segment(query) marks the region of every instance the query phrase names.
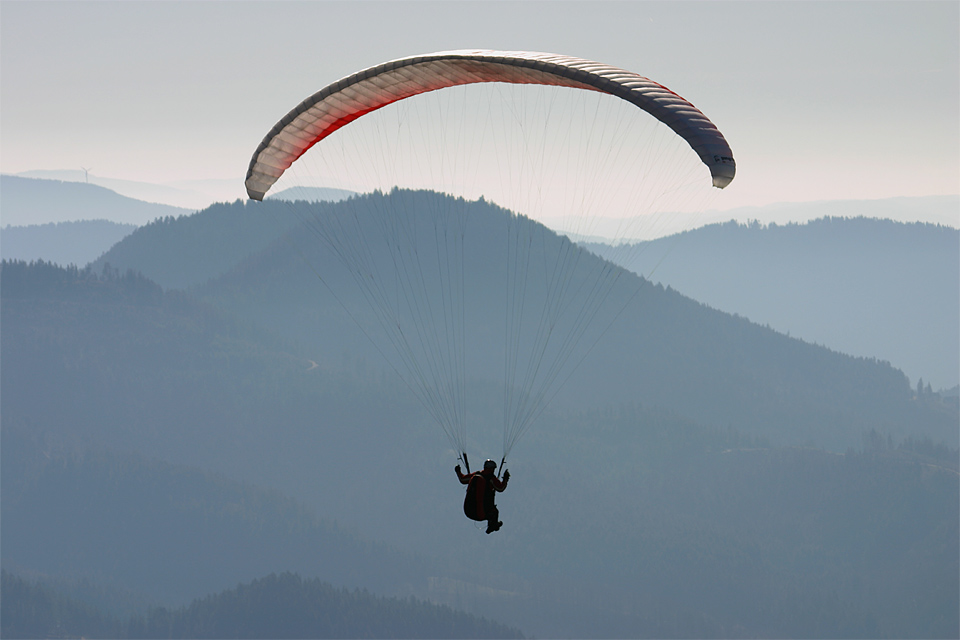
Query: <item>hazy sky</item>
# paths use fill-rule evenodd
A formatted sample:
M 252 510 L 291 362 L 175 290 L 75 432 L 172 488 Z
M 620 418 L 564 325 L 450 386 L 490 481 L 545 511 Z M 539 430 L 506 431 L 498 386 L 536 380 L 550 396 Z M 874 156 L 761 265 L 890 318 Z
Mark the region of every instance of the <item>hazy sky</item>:
M 3 2 L 0 10 L 0 171 L 91 168 L 98 176 L 155 182 L 236 177 L 238 198 L 248 159 L 267 130 L 300 100 L 342 76 L 389 59 L 446 49 L 479 48 L 539 50 L 593 59 L 638 72 L 664 84 L 692 101 L 716 123 L 730 142 L 738 162 L 738 177 L 716 204 L 719 208 L 775 202 L 960 193 L 960 2 L 455 2 L 433 3 L 403 2 Z

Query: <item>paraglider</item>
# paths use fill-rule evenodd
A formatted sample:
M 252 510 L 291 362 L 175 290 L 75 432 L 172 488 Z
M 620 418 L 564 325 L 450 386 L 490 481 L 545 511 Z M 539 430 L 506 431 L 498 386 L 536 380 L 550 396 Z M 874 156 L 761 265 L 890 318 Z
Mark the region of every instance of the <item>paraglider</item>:
M 455 468 L 460 483 L 468 486 L 464 502 L 464 513 L 469 519 L 477 521 L 488 521 L 486 533 L 489 534 L 499 530 L 503 524 L 499 519 L 499 511 L 495 503 L 495 492 L 502 492 L 506 489 L 510 476 L 509 470 L 504 471 L 502 481 L 495 473 L 497 466 L 495 460 L 489 459 L 485 461 L 482 471 L 463 474 L 459 464 Z
M 250 199 L 260 200 L 313 155 L 321 159 L 294 179 L 329 188 L 336 172 L 363 185 L 370 197 L 345 201 L 335 214 L 311 214 L 304 224 L 345 267 L 381 327 L 386 347 L 376 346 L 440 425 L 468 473 L 457 472 L 462 484 L 485 484 L 467 517 L 488 521 L 488 534 L 500 526 L 493 495 L 507 486 L 489 470 L 469 474 L 467 414 L 467 355 L 474 338 L 470 327 L 471 265 L 494 259 L 502 272 L 504 409 L 502 466 L 514 445 L 556 394 L 625 305 L 623 295 L 607 310 L 612 291 L 622 284 L 622 270 L 602 261 L 585 259 L 585 249 L 530 220 L 555 209 L 578 222 L 591 222 L 600 215 L 647 216 L 677 215 L 670 208 L 693 189 L 726 188 L 737 173 L 732 151 L 717 127 L 695 106 L 663 85 L 632 72 L 588 60 L 548 53 L 460 50 L 396 59 L 358 72 L 329 85 L 302 101 L 270 129 L 250 159 L 245 184 Z M 471 243 L 472 198 L 504 198 L 499 244 L 479 257 L 466 255 Z M 395 190 L 406 185 L 451 194 L 440 209 L 421 206 L 417 192 Z M 480 99 L 450 93 L 455 88 L 492 87 L 493 94 Z M 343 137 L 373 118 L 376 123 L 353 143 Z M 600 106 L 619 110 L 606 131 L 601 125 Z M 647 146 L 633 144 L 634 130 L 652 139 Z M 454 96 L 438 105 L 421 103 L 428 96 Z M 628 195 L 617 212 L 611 199 L 622 192 Z M 557 91 L 578 101 L 567 109 Z M 587 224 L 573 230 L 587 236 L 593 227 Z M 557 129 L 548 120 L 566 118 Z

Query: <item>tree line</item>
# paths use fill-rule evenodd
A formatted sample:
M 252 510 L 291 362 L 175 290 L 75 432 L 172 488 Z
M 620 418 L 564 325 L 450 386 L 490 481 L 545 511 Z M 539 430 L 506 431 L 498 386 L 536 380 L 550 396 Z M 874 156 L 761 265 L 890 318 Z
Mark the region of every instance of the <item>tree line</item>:
M 89 265 L 81 268 L 74 265 L 62 266 L 42 260 L 29 261 L 17 260 L 3 260 L 0 264 L 0 297 L 7 299 L 54 298 L 65 300 L 81 300 L 89 302 L 119 302 L 141 305 L 159 305 L 163 299 L 163 291 L 161 287 L 138 271 L 129 268 L 123 271 L 105 262 L 97 272 Z
M 274 574 L 201 599 L 179 608 L 156 607 L 143 614 L 120 620 L 44 586 L 2 570 L 2 637 L 31 638 L 68 637 L 127 638 L 377 638 L 523 638 L 519 631 L 485 619 L 413 598 L 380 597 L 363 590 L 337 588 L 318 579 L 305 579 L 295 573 Z

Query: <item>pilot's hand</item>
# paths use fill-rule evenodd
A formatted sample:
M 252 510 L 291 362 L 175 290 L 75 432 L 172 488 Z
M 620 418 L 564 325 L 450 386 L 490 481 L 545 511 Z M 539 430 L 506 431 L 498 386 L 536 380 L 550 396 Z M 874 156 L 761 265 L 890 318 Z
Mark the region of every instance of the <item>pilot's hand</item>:
M 461 468 L 460 464 L 456 465 L 455 470 L 458 474 L 462 474 Z
M 505 481 L 509 480 L 510 476 L 510 474 L 509 470 L 505 470 L 503 476 L 504 481 Z

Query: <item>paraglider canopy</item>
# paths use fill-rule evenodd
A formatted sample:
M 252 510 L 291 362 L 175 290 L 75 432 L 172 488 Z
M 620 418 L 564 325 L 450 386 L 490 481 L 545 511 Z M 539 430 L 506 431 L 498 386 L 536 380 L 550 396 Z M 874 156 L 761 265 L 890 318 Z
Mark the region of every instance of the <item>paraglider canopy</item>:
M 368 322 L 346 310 L 447 435 L 453 452 L 469 467 L 467 451 L 491 446 L 475 441 L 494 432 L 466 426 L 490 423 L 481 395 L 467 410 L 468 383 L 480 391 L 489 379 L 504 383 L 501 470 L 512 448 L 639 292 L 643 281 L 592 255 L 576 239 L 606 237 L 615 245 L 632 238 L 637 227 L 658 228 L 678 215 L 696 214 L 735 177 L 736 167 L 730 147 L 716 126 L 695 106 L 663 85 L 635 73 L 593 61 L 547 53 L 461 50 L 404 58 L 377 65 L 330 84 L 298 104 L 267 133 L 250 160 L 245 185 L 251 199 L 289 198 L 289 210 L 304 223 L 287 238 L 339 301 L 353 300 Z M 332 207 L 314 202 L 310 191 L 322 187 L 358 194 Z M 597 230 L 605 219 L 614 226 L 610 236 Z
M 698 109 L 682 97 L 660 84 L 638 74 L 590 60 L 546 53 L 481 50 L 462 50 L 436 53 L 393 60 L 359 72 L 333 83 L 306 99 L 276 124 L 259 145 L 250 162 L 245 183 L 249 198 L 261 200 L 286 169 L 316 143 L 363 115 L 405 98 L 448 87 L 476 83 L 540 84 L 591 90 L 616 96 L 646 111 L 672 129 L 689 144 L 709 170 L 715 187 L 725 188 L 735 177 L 735 163 L 730 147 L 715 125 Z

